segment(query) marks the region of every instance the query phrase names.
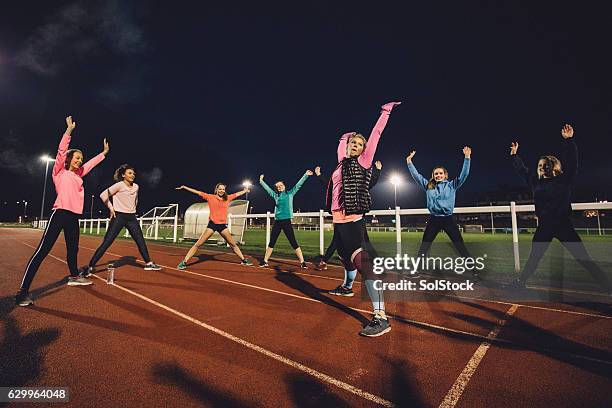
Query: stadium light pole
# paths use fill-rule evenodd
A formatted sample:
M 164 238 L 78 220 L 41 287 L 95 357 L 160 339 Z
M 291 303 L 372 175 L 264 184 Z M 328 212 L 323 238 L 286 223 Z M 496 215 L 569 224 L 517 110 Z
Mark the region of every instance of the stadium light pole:
M 90 214 L 90 219 L 94 220 L 93 219 L 93 209 L 94 195 L 91 195 L 91 199 Z
M 251 184 L 250 180 L 244 180 L 242 184 L 242 187 L 251 189 L 249 188 L 252 186 L 252 182 Z M 247 191 L 246 195 L 246 199 L 248 202 L 248 195 L 249 193 Z
M 54 162 L 55 162 L 55 159 L 47 155 L 44 155 L 40 157 L 41 161 L 45 162 L 45 174 L 43 192 L 42 199 L 40 216 L 40 220 L 42 220 L 44 215 L 45 196 L 46 192 L 46 187 L 48 175 L 48 169 L 49 163 Z
M 396 174 L 394 174 L 390 177 L 389 181 L 393 184 L 394 188 L 394 208 L 398 207 L 397 206 L 397 188 L 400 183 L 401 185 L 402 180 L 400 176 Z

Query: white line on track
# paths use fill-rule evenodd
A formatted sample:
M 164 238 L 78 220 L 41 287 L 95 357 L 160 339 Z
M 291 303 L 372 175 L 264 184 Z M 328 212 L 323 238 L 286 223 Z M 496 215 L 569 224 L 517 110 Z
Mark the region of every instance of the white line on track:
M 203 322 L 168 306 L 122 286 L 114 283 L 112 286 L 175 315 L 194 324 L 254 351 L 300 371 L 304 372 L 322 382 L 330 384 L 367 400 L 386 407 L 395 407 L 395 403 L 356 387 L 323 373 L 269 350 Z M 51 254 L 48 255 L 66 265 L 65 261 Z M 34 249 L 37 248 L 19 240 L 23 244 Z M 104 279 L 93 274 L 92 276 L 104 282 Z
M 491 346 L 491 341 L 486 341 L 481 343 L 469 361 L 452 386 L 439 406 L 439 408 L 452 408 L 456 405 L 467 386 L 470 380 L 477 368 Z M 492 340 L 496 338 L 503 327 L 511 316 L 515 313 L 518 308 L 518 305 L 512 305 L 505 314 L 504 318 L 500 320 L 487 336 L 488 339 Z
M 451 328 L 388 314 L 389 318 L 418 326 L 461 335 L 465 336 L 528 349 L 533 351 L 570 357 L 607 365 L 612 365 L 612 361 L 603 360 L 595 358 L 572 353 L 543 348 L 532 345 L 527 345 L 509 340 L 504 339 L 494 338 L 476 333 Z M 166 269 L 170 269 L 178 272 L 181 274 L 189 274 L 223 282 L 251 288 L 312 302 L 323 304 L 322 301 L 308 297 L 285 292 L 218 277 L 201 273 L 183 270 L 182 271 L 170 266 L 160 265 Z M 372 315 L 372 311 L 346 306 L 348 308 L 355 311 Z M 122 257 L 123 255 L 107 251 L 106 254 Z M 79 247 L 87 250 L 94 251 L 94 249 L 80 245 Z M 521 307 L 524 305 L 514 304 L 509 304 L 513 307 Z M 18 241 L 25 245 L 35 249 L 36 248 L 24 242 Z M 49 255 L 62 262 L 66 263 L 55 256 Z M 599 315 L 590 315 L 594 317 L 608 317 Z M 137 260 L 138 263 L 144 264 L 144 262 Z M 561 309 L 560 312 L 565 312 Z

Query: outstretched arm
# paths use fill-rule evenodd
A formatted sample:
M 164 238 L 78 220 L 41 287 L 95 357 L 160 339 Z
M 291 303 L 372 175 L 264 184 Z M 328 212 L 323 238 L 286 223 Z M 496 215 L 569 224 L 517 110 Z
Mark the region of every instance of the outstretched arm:
M 99 154 L 88 161 L 81 167 L 80 172 L 81 177 L 86 175 L 97 165 L 104 160 L 109 151 L 109 145 L 106 138 L 104 138 L 103 143 L 103 151 Z
M 413 149 L 410 153 L 406 158 L 406 160 L 410 174 L 418 185 L 424 190 L 426 190 L 426 187 L 428 183 L 428 180 L 423 177 L 417 170 L 413 163 L 412 164 L 412 159 L 416 153 Z
M 393 108 L 402 102 L 389 102 L 381 107 L 381 113 L 368 139 L 366 148 L 358 158 L 358 160 L 362 167 L 369 169 L 371 166 L 377 147 L 377 145 L 386 126 L 391 112 Z
M 251 191 L 250 190 L 249 188 L 244 188 L 244 189 L 235 193 L 228 195 L 228 200 L 230 201 L 235 199 Z
M 311 170 L 307 170 L 304 174 L 298 181 L 294 187 L 290 190 L 289 190 L 288 194 L 292 196 L 296 194 L 305 182 L 309 176 L 313 175 L 314 174 Z
M 204 193 L 200 191 L 189 187 L 184 185 L 181 185 L 181 186 L 174 188 L 177 190 L 185 190 L 192 193 L 201 196 L 202 198 L 205 193 Z
M 278 199 L 278 195 L 264 180 L 264 174 L 260 175 L 259 181 L 262 186 L 267 193 L 276 201 Z
M 453 180 L 453 185 L 455 189 L 459 189 L 464 183 L 469 175 L 471 159 L 471 148 L 467 146 L 463 147 L 464 158 L 463 165 L 459 177 Z

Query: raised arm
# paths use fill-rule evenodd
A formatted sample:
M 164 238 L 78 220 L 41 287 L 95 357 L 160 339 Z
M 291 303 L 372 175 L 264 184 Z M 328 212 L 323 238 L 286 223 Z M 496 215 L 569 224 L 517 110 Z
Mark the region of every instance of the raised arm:
M 455 189 L 459 189 L 464 183 L 469 175 L 471 158 L 471 148 L 467 146 L 463 147 L 464 159 L 461 171 L 459 177 L 453 180 L 452 182 Z
M 328 184 L 329 181 L 328 178 L 321 173 L 321 169 L 320 166 L 316 166 L 318 167 L 315 167 L 315 174 L 318 181 L 326 188 Z
M 259 181 L 262 186 L 267 193 L 276 201 L 278 199 L 278 195 L 264 180 L 264 174 L 260 175 Z
M 244 189 L 235 193 L 228 195 L 228 200 L 231 201 L 251 191 L 250 190 L 249 188 L 244 188 Z
M 289 190 L 288 194 L 292 196 L 296 194 L 305 182 L 309 176 L 313 175 L 314 174 L 311 170 L 307 170 L 304 174 L 298 181 L 293 188 Z
M 575 178 L 577 173 L 578 163 L 578 149 L 573 137 L 574 135 L 574 131 L 571 125 L 567 124 L 561 130 L 562 137 L 564 138 L 563 145 L 562 161 L 563 177 L 572 183 Z
M 423 177 L 417 170 L 413 163 L 412 164 L 412 159 L 416 153 L 413 149 L 407 157 L 406 160 L 409 171 L 411 175 L 415 181 L 422 189 L 426 191 L 427 189 L 426 187 L 428 183 L 428 180 Z
M 386 126 L 391 112 L 393 108 L 402 102 L 389 102 L 381 107 L 381 112 L 379 118 L 371 132 L 369 139 L 368 137 L 367 145 L 362 154 L 357 158 L 362 167 L 368 169 L 370 168 L 381 136 Z
M 350 137 L 355 135 L 357 133 L 355 132 L 350 132 L 343 134 L 339 141 L 337 152 L 338 162 L 340 162 L 345 158 L 347 157 L 347 147 L 348 141 Z
M 52 177 L 58 175 L 61 171 L 65 169 L 65 162 L 69 146 L 71 139 L 71 134 L 76 126 L 76 122 L 73 122 L 72 117 L 68 116 L 66 119 L 67 128 L 61 139 L 56 156 L 55 162 L 52 173 Z
M 79 169 L 80 175 L 82 178 L 86 175 L 97 165 L 104 160 L 109 151 L 109 145 L 106 138 L 104 138 L 103 143 L 103 151 L 99 154 L 88 161 Z
M 510 148 L 510 154 L 512 161 L 513 166 L 517 174 L 523 179 L 523 181 L 529 185 L 531 185 L 530 180 L 529 170 L 524 164 L 522 160 L 518 154 L 519 142 L 512 142 Z

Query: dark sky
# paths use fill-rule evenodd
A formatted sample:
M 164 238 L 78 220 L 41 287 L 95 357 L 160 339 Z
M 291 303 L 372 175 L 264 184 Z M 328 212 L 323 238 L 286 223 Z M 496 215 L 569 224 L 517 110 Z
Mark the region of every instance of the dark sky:
M 45 166 L 36 160 L 43 152 L 54 155 L 69 113 L 77 122 L 72 144 L 91 158 L 102 149 L 102 137 L 110 138 L 111 153 L 85 180 L 86 195 L 97 194 L 112 182 L 112 172 L 126 161 L 137 167 L 141 210 L 177 201 L 183 210 L 198 198 L 172 188 L 183 183 L 208 192 L 221 180 L 234 192 L 245 177 L 255 182 L 263 172 L 269 182 L 280 178 L 292 185 L 306 169 L 320 163 L 326 173 L 334 166 L 337 140 L 343 132 L 354 130 L 368 134 L 378 115 L 380 105 L 393 99 L 404 102 L 392 115 L 377 152 L 387 174 L 398 170 L 407 183 L 400 188 L 399 205 L 424 208 L 424 196 L 410 182 L 404 159 L 409 149 L 416 148 L 415 164 L 425 176 L 435 164 L 444 164 L 455 177 L 461 166 L 461 146 L 473 146 L 472 174 L 458 196 L 459 204 L 473 204 L 486 192 L 519 185 L 507 158 L 509 141 L 520 140 L 522 156 L 532 165 L 540 154 L 558 153 L 562 123 L 573 123 L 580 152 L 579 186 L 575 200 L 612 199 L 612 168 L 609 151 L 612 128 L 612 59 L 609 43 L 612 32 L 612 6 L 598 8 L 573 2 L 500 1 L 496 2 L 368 2 L 367 6 L 354 2 L 245 2 L 208 2 L 80 1 L 24 2 L 5 4 L 0 20 L 0 169 L 2 220 L 17 215 L 16 200 L 30 201 L 29 215 L 39 214 Z M 323 191 L 312 179 L 295 199 L 295 209 L 314 210 L 322 206 Z M 374 208 L 386 208 L 393 203 L 392 185 L 385 182 L 374 189 Z M 273 203 L 259 187 L 250 194 L 256 213 L 273 209 Z M 47 208 L 56 196 L 50 184 Z M 103 206 L 96 198 L 96 211 Z

